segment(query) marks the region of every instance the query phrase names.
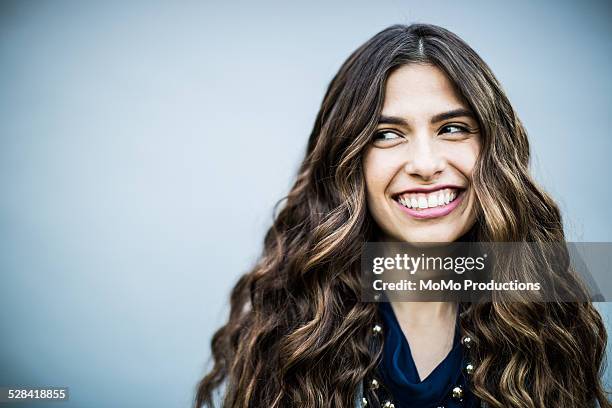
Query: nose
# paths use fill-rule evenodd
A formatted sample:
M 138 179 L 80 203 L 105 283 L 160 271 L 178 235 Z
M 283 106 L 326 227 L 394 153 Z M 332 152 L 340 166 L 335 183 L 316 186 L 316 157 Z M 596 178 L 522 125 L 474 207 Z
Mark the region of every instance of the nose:
M 441 174 L 445 167 L 447 161 L 439 153 L 430 137 L 425 138 L 414 138 L 408 147 L 409 151 L 404 167 L 404 171 L 413 177 L 420 179 L 424 181 L 429 181 L 434 179 Z

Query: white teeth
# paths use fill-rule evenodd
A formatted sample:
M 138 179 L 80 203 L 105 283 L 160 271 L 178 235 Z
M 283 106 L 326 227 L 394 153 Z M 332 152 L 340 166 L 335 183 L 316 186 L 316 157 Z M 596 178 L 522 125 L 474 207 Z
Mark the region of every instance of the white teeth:
M 398 202 L 407 208 L 420 209 L 432 208 L 438 206 L 443 206 L 448 204 L 456 198 L 458 194 L 457 190 L 448 189 L 444 189 L 428 194 L 419 193 L 407 194 L 397 198 Z
M 438 204 L 438 200 L 436 195 L 434 194 L 430 194 L 428 197 L 428 207 L 436 207 Z
M 419 196 L 418 199 L 418 207 L 422 209 L 428 208 L 428 200 L 423 196 Z

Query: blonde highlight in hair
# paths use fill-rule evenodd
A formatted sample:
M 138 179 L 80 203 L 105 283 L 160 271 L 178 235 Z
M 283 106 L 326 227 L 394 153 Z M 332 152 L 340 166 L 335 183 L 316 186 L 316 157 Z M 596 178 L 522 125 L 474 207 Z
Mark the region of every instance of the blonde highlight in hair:
M 445 72 L 478 118 L 483 144 L 472 182 L 479 204 L 478 219 L 469 237 L 475 241 L 565 243 L 560 213 L 554 201 L 536 185 L 529 174 L 529 142 L 524 128 L 490 69 L 466 43 L 449 31 L 429 24 L 395 25 L 380 32 L 350 55 L 330 84 L 319 110 L 298 175 L 265 237 L 263 253 L 253 269 L 241 277 L 231 292 L 229 321 L 214 334 L 211 344 L 214 364 L 198 385 L 195 406 L 213 405 L 213 390 L 225 384 L 222 407 L 353 407 L 357 390 L 375 371 L 381 357 L 383 343 L 369 332 L 378 318 L 377 304 L 360 302 L 361 281 L 359 264 L 362 244 L 377 237 L 377 226 L 368 212 L 361 159 L 363 150 L 370 143 L 383 102 L 385 81 L 395 68 L 410 63 L 434 64 Z M 490 407 L 525 408 L 555 406 L 567 407 L 610 406 L 600 379 L 607 337 L 601 317 L 590 302 L 535 302 L 524 299 L 497 298 L 488 303 L 462 304 L 461 329 L 475 340 L 469 354 L 476 366 L 471 383 L 472 392 Z M 513 268 L 500 271 L 513 277 L 537 276 L 542 261 L 536 253 L 526 253 Z M 562 281 L 561 289 L 581 286 L 573 273 L 554 276 Z M 381 406 L 374 392 L 365 390 L 372 406 Z

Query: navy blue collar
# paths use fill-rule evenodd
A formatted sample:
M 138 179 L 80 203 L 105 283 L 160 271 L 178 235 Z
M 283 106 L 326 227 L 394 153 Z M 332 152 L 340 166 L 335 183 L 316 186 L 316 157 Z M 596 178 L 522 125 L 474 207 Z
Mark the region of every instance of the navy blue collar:
M 462 371 L 466 362 L 461 340 L 460 327 L 456 326 L 452 349 L 442 362 L 422 381 L 421 381 L 408 344 L 390 303 L 381 301 L 379 308 L 382 321 L 385 339 L 383 354 L 379 367 L 379 374 L 383 382 L 391 394 L 391 398 L 396 408 L 410 408 L 414 407 L 425 408 L 443 406 L 447 408 L 476 406 L 474 397 L 467 387 L 466 374 Z M 452 389 L 458 386 L 463 388 L 463 398 L 452 398 Z

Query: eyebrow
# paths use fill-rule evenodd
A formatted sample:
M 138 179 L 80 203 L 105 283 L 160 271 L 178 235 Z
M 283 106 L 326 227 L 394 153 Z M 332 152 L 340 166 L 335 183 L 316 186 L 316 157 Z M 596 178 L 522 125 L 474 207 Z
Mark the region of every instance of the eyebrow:
M 450 111 L 444 112 L 434 115 L 431 119 L 431 125 L 448 119 L 459 117 L 469 117 L 475 120 L 475 116 L 472 111 L 464 108 L 459 108 Z M 388 116 L 380 115 L 378 122 L 380 124 L 388 124 L 397 125 L 408 126 L 408 123 L 403 119 L 399 117 L 392 116 Z

